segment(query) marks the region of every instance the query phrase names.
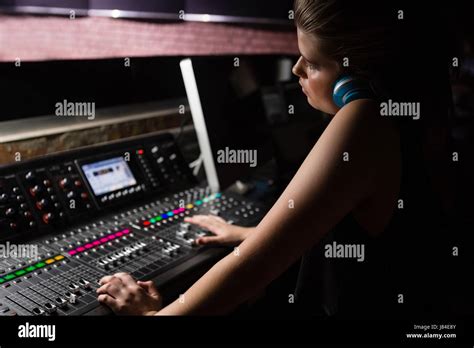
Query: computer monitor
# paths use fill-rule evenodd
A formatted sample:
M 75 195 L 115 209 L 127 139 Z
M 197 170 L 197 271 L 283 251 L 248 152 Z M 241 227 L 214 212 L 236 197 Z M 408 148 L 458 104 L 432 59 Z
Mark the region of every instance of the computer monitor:
M 232 185 L 235 181 L 249 177 L 261 166 L 274 157 L 273 151 L 271 129 L 268 123 L 262 97 L 262 87 L 274 84 L 279 77 L 278 70 L 281 64 L 274 56 L 245 56 L 243 57 L 199 57 L 182 60 L 180 64 L 189 104 L 196 132 L 202 155 L 208 183 L 213 190 L 222 190 Z

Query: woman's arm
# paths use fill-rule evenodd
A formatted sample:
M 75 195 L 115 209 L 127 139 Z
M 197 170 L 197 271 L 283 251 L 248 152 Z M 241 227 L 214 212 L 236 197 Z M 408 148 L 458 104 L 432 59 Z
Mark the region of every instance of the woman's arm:
M 336 224 L 362 201 L 371 195 L 374 189 L 374 184 L 387 144 L 387 137 L 394 134 L 388 121 L 380 117 L 375 104 L 367 100 L 358 100 L 347 105 L 336 114 L 282 195 L 254 231 L 238 246 L 238 252 L 231 253 L 220 261 L 192 286 L 182 297 L 155 314 L 162 315 L 184 315 L 223 314 L 229 312 L 246 299 L 261 290 L 299 258 L 308 249 L 314 245 Z

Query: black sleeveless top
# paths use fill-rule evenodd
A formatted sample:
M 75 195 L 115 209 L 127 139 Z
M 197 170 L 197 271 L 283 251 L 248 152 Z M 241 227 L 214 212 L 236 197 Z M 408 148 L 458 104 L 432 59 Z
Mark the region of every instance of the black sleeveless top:
M 312 316 L 333 316 L 347 318 L 399 318 L 436 311 L 436 285 L 433 281 L 436 277 L 436 260 L 439 250 L 439 234 L 431 216 L 436 213 L 434 205 L 435 200 L 431 193 L 422 159 L 421 145 L 416 134 L 405 133 L 400 127 L 401 159 L 401 184 L 399 196 L 404 206 L 397 206 L 384 232 L 379 237 L 371 237 L 358 223 L 350 212 L 316 245 L 302 257 L 295 293 L 295 301 L 300 313 Z M 326 245 L 335 245 L 364 245 L 363 262 L 353 258 L 325 257 Z

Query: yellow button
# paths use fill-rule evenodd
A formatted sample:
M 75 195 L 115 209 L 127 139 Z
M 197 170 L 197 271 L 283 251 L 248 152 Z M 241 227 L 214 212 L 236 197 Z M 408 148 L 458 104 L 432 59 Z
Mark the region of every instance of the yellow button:
M 53 258 L 58 261 L 64 259 L 64 256 L 62 255 L 58 255 Z
M 194 207 L 194 205 L 193 204 L 189 204 L 185 206 L 187 207 L 185 208 L 190 209 Z
M 46 264 L 50 264 L 56 261 L 53 259 L 49 259 L 45 261 Z

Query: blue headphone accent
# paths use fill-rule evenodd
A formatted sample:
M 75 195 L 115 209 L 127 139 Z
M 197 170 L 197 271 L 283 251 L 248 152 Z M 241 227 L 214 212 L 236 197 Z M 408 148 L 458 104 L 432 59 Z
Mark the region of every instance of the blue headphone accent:
M 371 87 L 369 82 L 363 79 L 350 75 L 344 74 L 339 77 L 335 82 L 333 89 L 333 100 L 338 107 L 342 107 L 348 103 L 354 100 L 365 98 L 374 98 L 374 93 Z

